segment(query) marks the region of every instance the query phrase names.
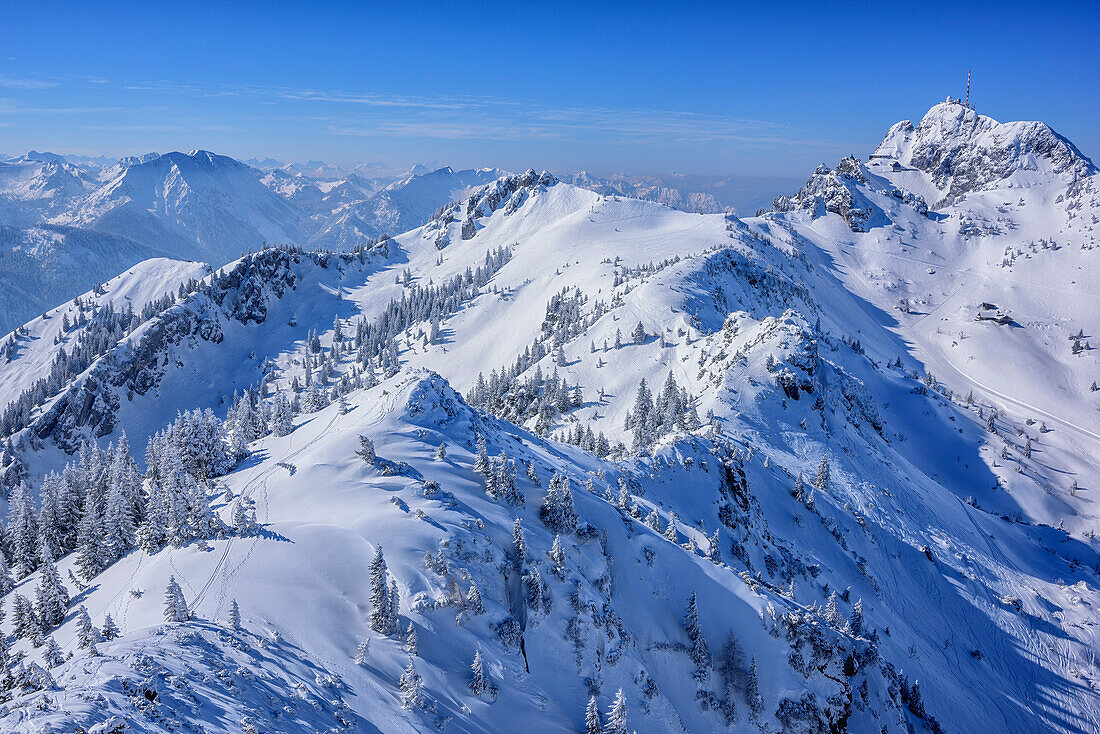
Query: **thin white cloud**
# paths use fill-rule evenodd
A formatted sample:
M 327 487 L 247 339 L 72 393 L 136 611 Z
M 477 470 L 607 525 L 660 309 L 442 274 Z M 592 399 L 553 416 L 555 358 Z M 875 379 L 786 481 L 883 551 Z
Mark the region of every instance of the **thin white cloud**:
M 29 90 L 40 89 L 46 89 L 58 86 L 58 82 L 43 79 L 5 75 L 0 74 L 0 88 Z

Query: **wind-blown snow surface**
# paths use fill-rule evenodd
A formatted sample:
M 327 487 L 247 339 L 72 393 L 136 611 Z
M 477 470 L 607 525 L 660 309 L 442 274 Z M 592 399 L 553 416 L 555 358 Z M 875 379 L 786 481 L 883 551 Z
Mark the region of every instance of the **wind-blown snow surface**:
M 643 731 L 889 731 L 941 727 L 946 731 L 1094 731 L 1100 724 L 1096 663 L 1097 554 L 1093 489 L 1099 481 L 1094 351 L 1071 352 L 1070 333 L 1095 334 L 1093 221 L 1096 173 L 1087 161 L 1054 166 L 1021 136 L 1020 163 L 974 179 L 951 204 L 929 212 L 953 187 L 896 146 L 882 158 L 819 169 L 801 193 L 761 218 L 687 214 L 650 202 L 602 196 L 532 172 L 500 180 L 417 229 L 351 255 L 268 250 L 230 264 L 129 336 L 32 415 L 25 458 L 36 481 L 85 435 L 106 444 L 125 430 L 136 447 L 184 408 L 209 407 L 223 414 L 236 391 L 265 380 L 269 392 L 303 379 L 307 332 L 316 330 L 327 353 L 338 317 L 345 335 L 359 316 L 373 323 L 392 301 L 485 264 L 487 253 L 511 250 L 479 294 L 448 309 L 434 344 L 428 322 L 415 323 L 397 339 L 400 368 L 377 386 L 348 393 L 346 415 L 335 404 L 297 417 L 292 434 L 264 439 L 222 485 L 256 500 L 263 533 L 123 557 L 79 596 L 98 626 L 109 612 L 125 633 L 90 659 L 82 651 L 51 673 L 60 688 L 18 697 L 1 708 L 3 730 L 75 729 L 121 717 L 137 730 L 167 731 L 167 722 L 236 731 L 247 718 L 262 732 L 354 726 L 365 731 L 510 731 L 521 721 L 547 731 L 581 731 L 589 694 L 606 710 L 622 686 L 634 730 Z M 693 433 L 664 435 L 650 457 L 605 456 L 535 435 L 536 416 L 519 427 L 477 412 L 458 397 L 536 345 L 547 353 L 525 367 L 582 386 L 583 404 L 550 421 L 555 436 L 584 426 L 630 446 L 625 420 L 642 377 L 656 394 L 670 373 L 714 419 Z M 369 631 L 369 562 L 380 545 L 399 585 L 401 626 L 414 626 L 427 706 L 400 709 L 397 682 L 410 658 L 400 641 Z M 554 536 L 537 515 L 548 477 L 557 470 L 570 478 L 582 527 L 561 537 L 567 560 L 559 578 L 548 555 Z M 516 462 L 527 504 L 517 508 L 491 498 L 473 467 L 477 435 Z M 517 516 L 550 601 L 519 600 L 509 579 L 512 526 Z M 715 666 L 697 681 L 682 618 L 692 591 Z M 170 575 L 179 581 L 197 621 L 161 627 L 162 597 Z M 831 476 L 808 505 L 791 496 L 799 471 L 809 480 L 825 455 Z M 486 614 L 463 613 L 449 601 L 448 582 L 481 590 Z M 479 650 L 497 694 L 475 697 L 467 687 L 473 653 Z M 842 620 L 862 601 L 866 629 L 860 633 L 822 611 L 835 589 Z M 526 616 L 525 658 L 498 624 Z M 902 683 L 919 680 L 925 719 L 902 702 Z M 382 460 L 371 466 L 356 456 L 360 435 L 371 437 Z M 746 675 L 755 656 L 762 707 L 754 714 Z M 75 617 L 52 634 L 65 650 L 74 650 Z M 942 141 L 956 156 L 981 157 L 950 134 Z M 224 627 L 232 599 L 240 605 L 244 630 Z M 558 296 L 575 306 L 581 318 L 564 319 Z M 1029 365 L 1043 368 L 1040 381 L 1017 379 Z M 953 106 L 932 108 L 933 119 L 960 113 Z M 353 660 L 364 638 L 371 646 L 362 665 Z M 346 351 L 338 370 L 350 371 L 356 353 Z M 972 319 L 1001 310 L 1009 322 Z M 543 486 L 522 476 L 532 461 Z M 0 370 L 30 370 L 18 357 Z M 1007 131 L 976 122 L 997 140 Z M 730 634 L 742 653 L 726 654 Z

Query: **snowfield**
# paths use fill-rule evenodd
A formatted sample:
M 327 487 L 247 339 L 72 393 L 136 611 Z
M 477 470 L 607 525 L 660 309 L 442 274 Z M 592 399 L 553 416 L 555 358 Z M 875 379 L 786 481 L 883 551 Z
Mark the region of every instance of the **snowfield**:
M 563 183 L 548 173 L 491 176 L 405 233 L 325 250 L 270 246 L 217 268 L 176 260 L 150 259 L 10 335 L 0 365 L 2 477 L 8 508 L 4 554 L 12 585 L 3 598 L 8 669 L 0 711 L 2 731 L 513 732 L 521 721 L 546 732 L 1096 731 L 1100 726 L 1096 488 L 1100 483 L 1097 341 L 1097 168 L 1042 123 L 998 123 L 952 101 L 891 129 L 872 158 L 819 167 L 802 188 L 757 217 L 695 213 Z M 270 175 L 286 195 L 321 201 L 284 176 Z M 455 171 L 418 185 L 455 192 Z

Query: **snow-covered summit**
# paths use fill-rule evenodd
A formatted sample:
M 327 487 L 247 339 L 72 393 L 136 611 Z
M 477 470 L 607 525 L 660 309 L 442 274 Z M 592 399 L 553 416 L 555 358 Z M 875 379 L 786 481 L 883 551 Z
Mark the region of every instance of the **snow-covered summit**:
M 1069 141 L 1042 122 L 1016 122 L 1000 123 L 959 102 L 949 101 L 934 105 L 916 127 L 908 120 L 893 125 L 872 156 L 889 158 L 927 173 L 944 198 L 953 201 L 970 192 L 997 186 L 1018 172 L 1033 172 L 1041 176 L 1055 176 L 1067 182 L 1096 173 L 1096 166 Z

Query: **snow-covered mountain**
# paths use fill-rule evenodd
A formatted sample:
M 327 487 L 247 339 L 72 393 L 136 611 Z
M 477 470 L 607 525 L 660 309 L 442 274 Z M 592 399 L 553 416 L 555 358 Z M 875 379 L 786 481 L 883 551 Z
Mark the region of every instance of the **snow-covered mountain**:
M 0 163 L 0 225 L 19 228 L 4 235 L 18 264 L 6 272 L 31 276 L 9 291 L 0 308 L 0 330 L 10 329 L 57 302 L 71 298 L 143 258 L 156 256 L 223 262 L 269 243 L 301 243 L 311 248 L 348 250 L 424 224 L 438 209 L 507 174 L 492 168 L 458 170 L 417 165 L 401 176 L 378 175 L 372 163 L 345 169 L 313 161 L 301 166 L 253 160 L 254 166 L 204 151 L 129 156 L 116 161 L 34 152 Z M 572 182 L 601 193 L 658 201 L 683 210 L 706 213 L 732 211 L 709 194 L 677 188 L 660 179 L 619 176 L 601 180 L 581 173 Z M 72 258 L 55 258 L 34 243 L 65 241 Z
M 342 251 L 269 247 L 213 271 L 194 264 L 153 260 L 33 322 L 2 345 L 0 430 L 13 438 L 0 461 L 10 494 L 5 559 L 16 577 L 4 601 L 13 689 L 0 707 L 3 730 L 215 730 L 511 731 L 521 720 L 543 731 L 584 731 L 594 705 L 604 731 L 1093 731 L 1100 723 L 1095 624 L 1099 560 L 1090 490 L 1100 479 L 1094 339 L 1096 171 L 1083 155 L 1033 124 L 999 125 L 958 104 L 936 105 L 919 125 L 896 125 L 869 162 L 846 158 L 758 217 L 688 213 L 657 203 L 591 191 L 533 171 L 493 180 L 406 233 Z M 129 456 L 148 442 L 144 481 Z
M 76 166 L 54 154 L 32 151 L 18 158 L 0 161 L 0 225 L 17 226 L 33 223 L 58 212 L 73 199 L 85 194 L 94 187 L 94 177 L 90 171 Z
M 116 234 L 141 242 L 157 243 L 161 249 L 183 258 L 196 258 L 224 262 L 249 249 L 259 249 L 265 242 L 280 243 L 293 241 L 299 216 L 296 211 L 262 184 L 257 171 L 231 158 L 203 151 L 194 151 L 188 154 L 170 153 L 128 164 L 117 176 L 84 200 L 73 210 L 55 219 L 57 223 Z
M 563 178 L 574 185 L 592 190 L 605 196 L 623 196 L 661 203 L 680 210 L 706 214 L 735 212 L 733 207 L 719 202 L 712 193 L 701 191 L 690 191 L 685 188 L 670 185 L 658 177 L 640 177 L 621 174 L 609 177 L 600 177 L 594 176 L 584 171 Z
M 506 173 L 497 169 L 487 168 L 456 171 L 448 166 L 432 171 L 412 170 L 404 177 L 371 191 L 373 181 L 352 175 L 328 190 L 318 206 L 319 212 L 310 225 L 311 229 L 307 240 L 312 246 L 345 251 L 382 235 L 403 232 L 423 224 L 440 207 L 465 198 L 473 189 L 486 185 Z

